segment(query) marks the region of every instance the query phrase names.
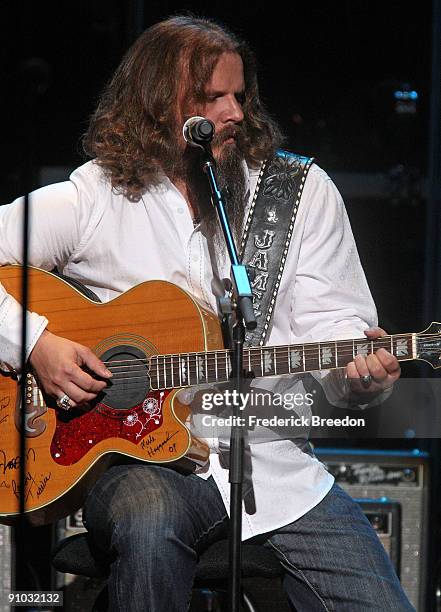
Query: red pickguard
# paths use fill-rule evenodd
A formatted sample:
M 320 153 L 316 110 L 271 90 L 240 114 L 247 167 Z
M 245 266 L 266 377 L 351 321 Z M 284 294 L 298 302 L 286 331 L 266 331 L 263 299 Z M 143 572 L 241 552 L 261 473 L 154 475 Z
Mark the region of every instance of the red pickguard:
M 98 443 L 109 438 L 118 438 L 127 440 L 139 445 L 143 439 L 153 431 L 161 427 L 163 419 L 162 410 L 163 403 L 170 391 L 159 392 L 159 391 L 149 393 L 142 403 L 128 410 L 119 410 L 113 409 L 103 404 L 99 404 L 90 411 L 71 418 L 67 415 L 63 420 L 63 415 L 57 414 L 57 423 L 50 449 L 53 460 L 60 465 L 73 465 L 81 459 Z

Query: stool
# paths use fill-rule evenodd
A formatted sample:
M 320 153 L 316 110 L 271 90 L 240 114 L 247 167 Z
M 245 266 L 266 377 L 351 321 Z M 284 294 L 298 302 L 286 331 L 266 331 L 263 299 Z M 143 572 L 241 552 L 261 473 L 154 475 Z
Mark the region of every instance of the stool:
M 276 597 L 278 606 L 271 605 L 273 610 L 279 612 L 289 611 L 288 603 L 282 591 L 279 580 L 283 573 L 280 563 L 271 551 L 261 545 L 244 543 L 242 550 L 243 604 L 244 612 L 263 612 L 269 609 L 266 601 L 265 607 L 256 607 L 256 603 L 250 595 L 247 588 L 247 582 L 251 587 L 253 580 L 258 579 L 258 583 L 273 583 L 271 588 L 274 592 L 271 604 Z M 55 548 L 52 554 L 52 563 L 57 571 L 93 578 L 108 578 L 108 568 L 95 554 L 87 533 L 80 533 L 61 540 Z M 225 591 L 228 578 L 228 540 L 219 540 L 202 553 L 197 566 L 194 587 L 200 589 L 207 589 L 211 591 Z M 100 593 L 93 609 L 100 612 L 106 610 L 107 589 Z

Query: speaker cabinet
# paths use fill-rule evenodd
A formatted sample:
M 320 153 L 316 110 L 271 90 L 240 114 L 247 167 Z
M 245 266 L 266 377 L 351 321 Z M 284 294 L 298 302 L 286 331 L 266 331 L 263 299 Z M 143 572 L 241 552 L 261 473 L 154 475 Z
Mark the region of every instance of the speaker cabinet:
M 427 583 L 429 459 L 427 454 L 420 451 L 372 450 L 315 448 L 316 457 L 325 464 L 340 486 L 360 504 L 376 530 L 396 569 L 406 594 L 418 612 L 426 612 Z

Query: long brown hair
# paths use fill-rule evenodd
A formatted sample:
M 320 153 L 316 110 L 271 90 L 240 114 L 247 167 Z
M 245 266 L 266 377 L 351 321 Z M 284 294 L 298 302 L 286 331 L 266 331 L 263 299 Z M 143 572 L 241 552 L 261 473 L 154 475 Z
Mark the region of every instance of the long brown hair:
M 124 194 L 130 201 L 138 201 L 149 186 L 160 181 L 159 171 L 172 175 L 180 161 L 181 149 L 177 144 L 177 124 L 183 103 L 187 106 L 202 104 L 205 100 L 205 88 L 222 53 L 231 51 L 240 55 L 244 65 L 245 91 L 242 152 L 248 164 L 254 166 L 270 155 L 280 144 L 281 136 L 277 126 L 264 109 L 259 98 L 254 55 L 247 45 L 224 27 L 210 20 L 186 16 L 175 16 L 148 28 L 129 49 L 103 93 L 83 140 L 84 151 L 101 166 L 116 191 Z

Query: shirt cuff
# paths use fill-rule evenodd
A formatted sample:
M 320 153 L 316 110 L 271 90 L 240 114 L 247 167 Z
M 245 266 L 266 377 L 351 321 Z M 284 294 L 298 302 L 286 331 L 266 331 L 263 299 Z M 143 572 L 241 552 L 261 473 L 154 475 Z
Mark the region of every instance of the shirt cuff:
M 22 323 L 22 306 L 11 296 L 7 296 L 1 306 L 0 313 L 0 370 L 7 372 L 20 372 L 21 366 L 21 345 Z M 33 312 L 27 312 L 27 328 L 26 359 L 28 359 L 30 354 L 48 323 L 48 319 Z

